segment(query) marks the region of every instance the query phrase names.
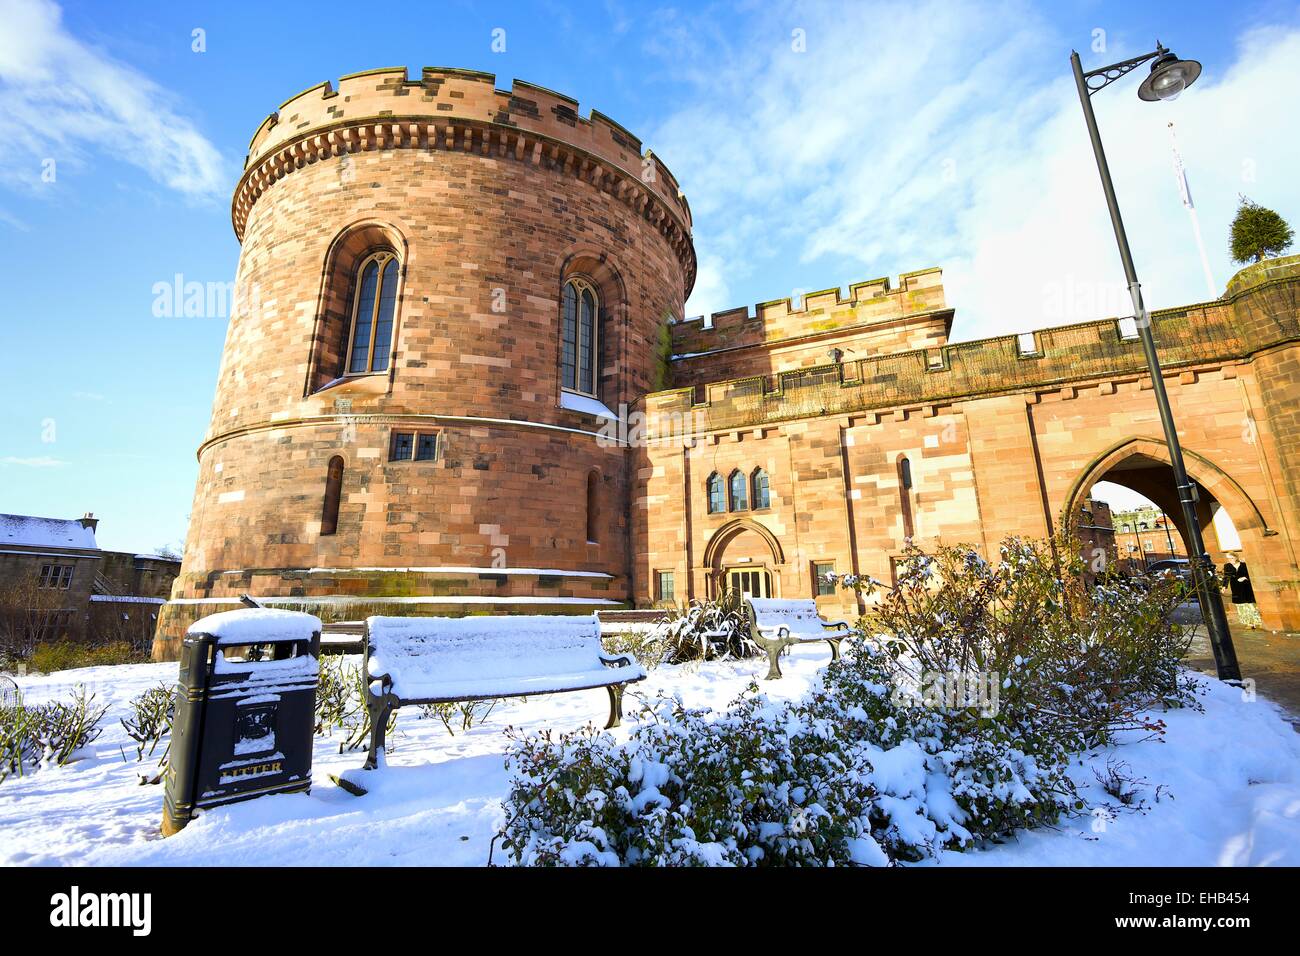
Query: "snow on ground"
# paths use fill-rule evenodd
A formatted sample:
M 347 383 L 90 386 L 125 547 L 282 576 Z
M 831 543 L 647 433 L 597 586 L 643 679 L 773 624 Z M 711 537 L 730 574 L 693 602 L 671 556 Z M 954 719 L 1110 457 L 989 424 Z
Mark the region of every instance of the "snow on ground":
M 362 765 L 364 753 L 338 754 L 339 738 L 316 737 L 313 790 L 308 794 L 279 795 L 208 811 L 171 839 L 158 836 L 163 788 L 137 784 L 139 770 L 154 768 L 153 761 L 136 764 L 132 745 L 118 722 L 132 696 L 177 676 L 175 663 L 81 669 L 19 680 L 29 703 L 63 696 L 80 682 L 110 706 L 103 734 L 76 763 L 0 782 L 0 864 L 177 865 L 483 865 L 502 816 L 500 802 L 507 790 L 504 727 L 567 730 L 591 721 L 600 727 L 607 714 L 607 696 L 602 689 L 507 702 L 467 733 L 450 736 L 439 720 L 419 719 L 419 708 L 402 709 L 387 769 L 376 774 L 371 794 L 357 799 L 334 786 L 328 775 Z M 1085 813 L 1054 829 L 1023 833 L 1005 845 L 967 853 L 944 853 L 942 865 L 1300 865 L 1300 737 L 1268 701 L 1243 701 L 1240 691 L 1206 679 L 1205 714 L 1183 711 L 1162 715 L 1168 724 L 1167 742 L 1131 742 L 1107 753 L 1129 765 L 1128 775 L 1150 781 L 1136 801 L 1149 804 L 1144 813 L 1125 809 L 1108 821 Z M 688 705 L 722 708 L 766 669 L 756 661 L 659 667 L 628 693 L 626 725 L 636 721 L 634 693 L 679 693 Z M 803 695 L 830 656 L 823 644 L 794 648 L 782 680 L 761 685 L 773 698 Z M 1075 774 L 1086 800 L 1116 805 L 1099 787 L 1091 768 L 1106 766 L 1105 752 L 1089 756 Z

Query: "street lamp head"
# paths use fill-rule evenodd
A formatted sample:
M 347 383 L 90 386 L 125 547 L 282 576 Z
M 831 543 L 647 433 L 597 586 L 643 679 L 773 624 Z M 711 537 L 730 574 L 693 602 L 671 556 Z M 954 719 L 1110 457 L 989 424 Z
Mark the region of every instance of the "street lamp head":
M 1145 101 L 1170 101 L 1176 98 L 1199 77 L 1202 68 L 1200 63 L 1194 60 L 1183 60 L 1159 45 L 1160 54 L 1152 64 L 1150 74 L 1139 87 L 1138 96 Z

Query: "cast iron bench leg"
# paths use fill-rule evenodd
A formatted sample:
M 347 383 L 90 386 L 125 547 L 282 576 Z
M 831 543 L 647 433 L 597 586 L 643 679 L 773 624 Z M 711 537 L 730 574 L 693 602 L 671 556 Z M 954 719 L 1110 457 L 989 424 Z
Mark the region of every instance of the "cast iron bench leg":
M 832 661 L 840 659 L 841 654 L 840 649 L 841 639 L 828 639 L 832 652 Z
M 367 710 L 371 725 L 371 734 L 370 747 L 364 769 L 372 770 L 378 768 L 386 743 L 386 727 L 392 707 L 392 697 L 386 694 L 379 698 L 367 697 Z
M 610 729 L 621 725 L 622 709 L 622 700 L 625 684 L 620 683 L 606 686 L 610 699 L 610 714 L 605 729 Z
M 769 680 L 779 679 L 783 676 L 778 663 L 780 653 L 785 648 L 785 643 L 779 640 L 765 640 L 762 645 L 768 654 L 769 660 L 769 670 L 764 679 Z

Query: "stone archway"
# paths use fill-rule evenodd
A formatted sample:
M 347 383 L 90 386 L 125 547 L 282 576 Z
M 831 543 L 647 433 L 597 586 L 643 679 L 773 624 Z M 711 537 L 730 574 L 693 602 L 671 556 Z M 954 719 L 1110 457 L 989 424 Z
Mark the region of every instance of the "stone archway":
M 1267 628 L 1293 630 L 1300 626 L 1300 602 L 1297 598 L 1297 567 L 1283 536 L 1270 526 L 1266 515 L 1238 482 L 1206 456 L 1184 448 L 1185 467 L 1198 492 L 1197 515 L 1211 560 L 1220 565 L 1226 557 L 1213 526 L 1213 517 L 1221 507 L 1228 513 L 1241 539 L 1240 551 L 1249 563 L 1261 613 Z M 1189 535 L 1174 485 L 1167 444 L 1159 438 L 1137 437 L 1122 440 L 1096 456 L 1082 471 L 1069 490 L 1059 514 L 1062 521 L 1076 512 L 1097 482 L 1104 480 L 1124 486 L 1144 496 L 1165 511 L 1185 543 Z
M 719 596 L 729 570 L 766 571 L 770 577 L 771 589 L 770 596 L 779 596 L 781 592 L 781 580 L 786 568 L 785 552 L 776 536 L 762 524 L 746 517 L 727 522 L 714 532 L 704 550 L 705 594 L 710 599 Z

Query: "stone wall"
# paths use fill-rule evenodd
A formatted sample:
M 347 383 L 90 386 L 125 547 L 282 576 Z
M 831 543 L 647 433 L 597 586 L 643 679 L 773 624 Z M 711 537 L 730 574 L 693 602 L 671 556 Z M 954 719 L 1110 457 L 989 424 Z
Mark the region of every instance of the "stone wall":
M 1168 457 L 1142 355 L 1112 320 L 1037 331 L 1031 352 L 1014 336 L 994 339 L 656 393 L 646 398 L 648 445 L 639 462 L 633 524 L 641 582 L 655 570 L 674 569 L 682 598 L 708 596 L 732 558 L 729 540 L 746 541 L 738 556 L 756 562 L 752 544 L 761 539 L 781 597 L 812 597 L 811 562 L 832 560 L 838 568 L 887 580 L 909 534 L 920 547 L 971 541 L 992 557 L 1006 535 L 1045 536 L 1059 529 L 1065 515 L 1076 516 L 1095 480 L 1121 481 L 1166 465 Z M 1203 491 L 1202 526 L 1217 506 L 1227 508 L 1243 539 L 1267 626 L 1300 629 L 1300 580 L 1294 551 L 1300 436 L 1293 434 L 1300 397 L 1296 322 L 1300 256 L 1250 280 L 1247 269 L 1221 301 L 1157 313 L 1154 326 L 1189 473 Z M 769 470 L 773 506 L 767 513 L 707 514 L 707 475 L 757 465 Z M 831 612 L 852 613 L 855 601 L 846 593 L 817 599 Z M 1177 501 L 1159 501 L 1170 481 L 1166 478 L 1141 490 L 1174 516 Z M 899 460 L 908 458 L 913 488 L 903 490 Z M 1207 536 L 1213 560 L 1224 560 L 1212 534 Z M 636 596 L 642 604 L 652 598 L 648 583 Z
M 54 622 L 53 614 L 59 613 L 59 626 L 46 627 L 45 639 L 54 640 L 66 637 L 73 640 L 83 640 L 87 635 L 87 609 L 100 559 L 98 552 L 59 551 L 13 547 L 0 554 L 0 615 L 4 615 L 9 623 L 17 617 L 29 622 L 30 616 L 22 612 L 38 609 L 43 621 Z M 43 565 L 72 566 L 74 570 L 69 588 L 45 588 L 35 591 Z
M 845 298 L 837 288 L 806 294 L 796 303 L 789 298 L 756 304 L 752 313 L 743 307 L 672 325 L 672 385 L 684 387 L 835 363 L 831 352 L 847 363 L 864 358 L 946 345 L 954 311 L 945 306 L 941 270 L 931 269 L 903 275 L 896 290 L 886 278 L 851 285 Z

